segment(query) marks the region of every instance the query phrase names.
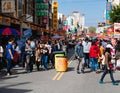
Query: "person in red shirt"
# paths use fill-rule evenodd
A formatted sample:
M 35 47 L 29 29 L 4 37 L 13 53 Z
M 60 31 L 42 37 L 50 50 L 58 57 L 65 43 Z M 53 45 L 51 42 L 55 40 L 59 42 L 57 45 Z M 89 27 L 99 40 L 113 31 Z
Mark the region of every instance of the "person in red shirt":
M 90 59 L 90 67 L 92 71 L 96 71 L 97 74 L 98 72 L 98 57 L 101 56 L 100 51 L 98 44 L 98 41 L 94 40 L 93 39 L 92 44 L 90 48 L 90 51 L 89 55 Z

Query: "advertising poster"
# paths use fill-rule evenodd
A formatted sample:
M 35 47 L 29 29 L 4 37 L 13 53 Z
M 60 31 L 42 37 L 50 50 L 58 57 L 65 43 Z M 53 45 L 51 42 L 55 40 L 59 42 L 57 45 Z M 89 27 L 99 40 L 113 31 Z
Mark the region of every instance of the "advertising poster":
M 113 37 L 114 35 L 114 28 L 110 27 L 108 29 L 107 27 L 107 32 L 108 36 Z
M 120 38 L 120 23 L 114 23 L 114 38 Z

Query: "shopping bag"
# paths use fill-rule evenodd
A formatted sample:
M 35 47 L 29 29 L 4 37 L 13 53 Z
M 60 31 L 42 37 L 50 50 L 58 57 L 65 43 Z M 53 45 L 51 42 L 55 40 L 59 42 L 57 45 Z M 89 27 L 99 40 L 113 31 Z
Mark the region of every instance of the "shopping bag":
M 120 59 L 118 59 L 116 65 L 116 69 L 119 70 L 120 70 Z
M 19 55 L 18 54 L 16 51 L 13 56 L 13 62 L 15 62 L 15 64 L 18 60 Z

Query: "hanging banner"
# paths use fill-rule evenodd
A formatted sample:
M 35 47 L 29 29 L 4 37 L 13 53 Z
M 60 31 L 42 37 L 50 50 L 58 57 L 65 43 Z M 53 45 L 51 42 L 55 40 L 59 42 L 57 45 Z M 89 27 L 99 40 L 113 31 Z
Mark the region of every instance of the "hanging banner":
M 114 23 L 114 38 L 120 38 L 120 23 Z
M 15 0 L 2 0 L 1 6 L 2 12 L 3 13 L 14 13 L 15 11 Z

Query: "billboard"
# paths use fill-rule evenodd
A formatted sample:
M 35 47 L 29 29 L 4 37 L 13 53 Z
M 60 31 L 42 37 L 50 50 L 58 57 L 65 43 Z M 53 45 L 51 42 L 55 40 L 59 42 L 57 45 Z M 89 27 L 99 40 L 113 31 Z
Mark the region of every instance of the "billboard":
M 107 32 L 108 36 L 113 37 L 114 35 L 114 28 L 113 27 L 109 27 L 108 29 L 107 27 Z
M 1 5 L 2 13 L 11 13 L 15 12 L 15 0 L 2 0 L 2 1 Z
M 114 38 L 120 38 L 120 23 L 114 23 Z

